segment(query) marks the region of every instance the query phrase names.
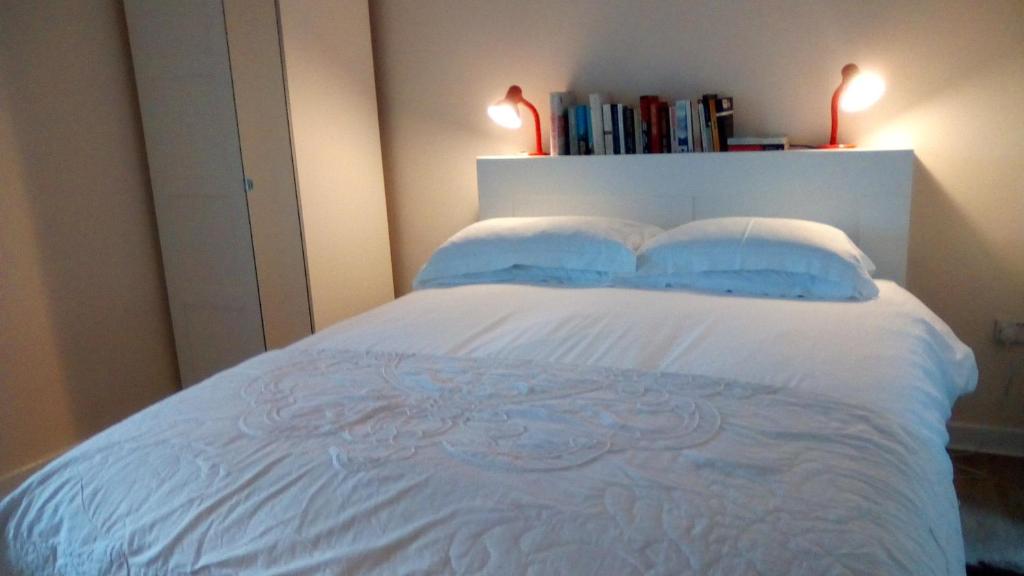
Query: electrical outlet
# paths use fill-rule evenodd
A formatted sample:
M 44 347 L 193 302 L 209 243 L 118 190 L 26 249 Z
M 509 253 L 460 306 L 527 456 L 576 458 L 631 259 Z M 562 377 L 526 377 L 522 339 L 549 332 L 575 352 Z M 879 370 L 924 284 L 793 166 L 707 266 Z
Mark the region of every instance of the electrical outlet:
M 1024 345 L 1024 321 L 1001 319 L 996 319 L 994 327 L 994 338 L 996 342 L 1002 345 Z

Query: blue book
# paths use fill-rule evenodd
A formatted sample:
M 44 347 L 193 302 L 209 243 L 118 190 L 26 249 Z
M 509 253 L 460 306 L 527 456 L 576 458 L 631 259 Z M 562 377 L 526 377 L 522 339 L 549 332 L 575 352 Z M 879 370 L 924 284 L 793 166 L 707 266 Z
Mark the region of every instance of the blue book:
M 695 151 L 691 142 L 691 137 L 693 129 L 692 123 L 691 112 L 692 108 L 689 100 L 679 100 L 675 102 L 676 110 L 675 116 L 676 124 L 674 132 L 677 141 L 676 144 L 679 152 L 690 152 Z
M 583 105 L 575 107 L 576 121 L 576 127 L 577 131 L 576 135 L 578 151 L 578 155 L 591 155 L 593 152 L 593 143 L 590 125 L 590 111 L 589 106 Z

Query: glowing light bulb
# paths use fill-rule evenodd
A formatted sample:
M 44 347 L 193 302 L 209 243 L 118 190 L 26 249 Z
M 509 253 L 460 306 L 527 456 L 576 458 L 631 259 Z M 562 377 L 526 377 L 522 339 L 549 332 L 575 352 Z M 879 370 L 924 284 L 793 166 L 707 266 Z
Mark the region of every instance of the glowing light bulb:
M 521 127 L 522 121 L 517 106 L 507 102 L 502 102 L 488 107 L 488 114 L 494 122 L 503 127 L 511 129 L 517 129 Z
M 840 99 L 840 108 L 846 112 L 857 112 L 867 109 L 881 98 L 886 88 L 885 81 L 877 74 L 870 72 L 860 72 L 850 80 L 844 90 Z

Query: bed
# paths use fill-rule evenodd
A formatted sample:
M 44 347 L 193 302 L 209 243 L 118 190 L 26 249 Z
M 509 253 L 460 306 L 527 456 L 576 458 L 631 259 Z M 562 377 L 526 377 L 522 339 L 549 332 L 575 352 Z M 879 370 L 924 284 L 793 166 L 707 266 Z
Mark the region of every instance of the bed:
M 680 291 L 486 284 L 419 290 L 279 351 L 265 353 L 157 404 L 81 444 L 34 475 L 0 504 L 0 573 L 73 574 L 440 574 L 958 574 L 965 568 L 945 427 L 954 400 L 976 384 L 974 357 L 942 321 L 895 281 L 878 280 L 878 297 L 864 302 L 797 301 Z

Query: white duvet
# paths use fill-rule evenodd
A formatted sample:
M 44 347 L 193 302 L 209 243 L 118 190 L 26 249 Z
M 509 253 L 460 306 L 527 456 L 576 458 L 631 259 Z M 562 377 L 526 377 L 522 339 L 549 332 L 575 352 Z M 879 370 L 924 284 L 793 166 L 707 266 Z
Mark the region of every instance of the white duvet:
M 38 473 L 0 504 L 0 573 L 50 574 L 589 573 L 613 574 L 963 574 L 963 552 L 944 425 L 956 396 L 972 389 L 977 376 L 972 356 L 943 323 L 903 289 L 882 281 L 880 298 L 867 302 L 810 302 L 620 289 L 572 289 L 485 285 L 419 291 L 280 351 L 264 354 L 152 407 L 75 448 Z

